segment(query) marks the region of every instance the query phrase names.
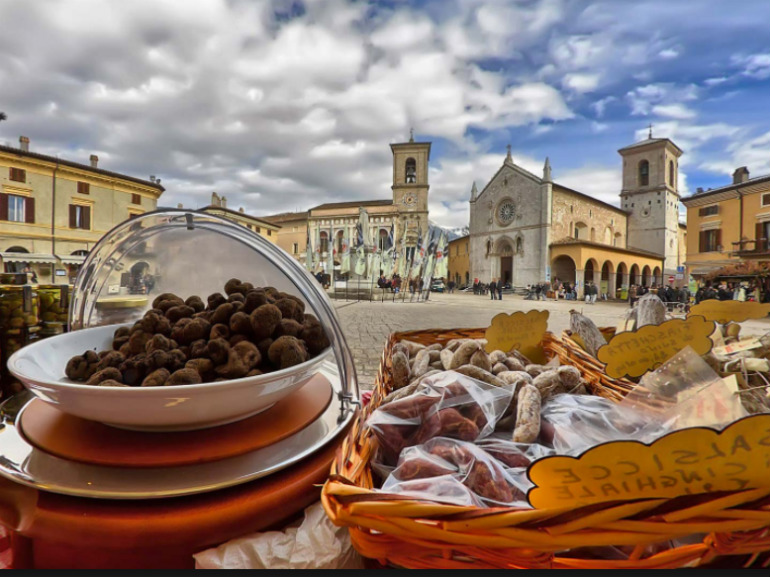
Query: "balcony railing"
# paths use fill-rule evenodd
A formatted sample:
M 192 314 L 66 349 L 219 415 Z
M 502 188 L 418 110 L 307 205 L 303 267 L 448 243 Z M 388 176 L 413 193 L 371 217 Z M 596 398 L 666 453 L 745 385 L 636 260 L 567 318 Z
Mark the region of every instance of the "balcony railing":
M 760 239 L 749 240 L 745 240 L 733 242 L 733 249 L 730 256 L 746 257 L 750 258 L 770 255 L 770 245 L 767 238 L 758 238 Z

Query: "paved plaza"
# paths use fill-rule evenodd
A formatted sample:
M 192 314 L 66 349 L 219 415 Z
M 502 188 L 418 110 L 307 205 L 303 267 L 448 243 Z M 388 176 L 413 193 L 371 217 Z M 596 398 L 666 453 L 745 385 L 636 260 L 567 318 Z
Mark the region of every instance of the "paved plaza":
M 372 389 L 387 336 L 392 332 L 438 328 L 448 329 L 459 328 L 479 328 L 489 326 L 493 317 L 501 312 L 529 311 L 533 309 L 549 311 L 549 330 L 558 335 L 569 326 L 569 310 L 575 309 L 587 315 L 600 327 L 617 325 L 628 310 L 628 304 L 619 302 L 598 302 L 592 305 L 579 301 L 534 301 L 524 300 L 523 296 L 503 295 L 503 301 L 493 301 L 487 296 L 459 293 L 448 294 L 432 293 L 428 302 L 334 301 L 349 346 L 354 357 L 361 391 Z M 770 330 L 770 319 L 744 322 L 743 334 L 760 334 Z

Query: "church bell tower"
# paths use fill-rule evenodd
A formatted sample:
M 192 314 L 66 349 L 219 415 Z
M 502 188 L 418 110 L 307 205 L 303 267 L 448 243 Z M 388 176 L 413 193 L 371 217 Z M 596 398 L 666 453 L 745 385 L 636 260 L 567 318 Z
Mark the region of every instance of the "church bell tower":
M 405 227 L 407 232 L 407 246 L 416 246 L 419 230 L 425 235 L 428 230 L 428 195 L 429 191 L 428 174 L 431 142 L 415 142 L 411 131 L 409 142 L 390 144 L 393 156 L 393 181 L 392 185 L 393 203 L 399 214 L 396 238 L 400 239 Z
M 678 160 L 684 152 L 668 138 L 653 138 L 651 128 L 647 139 L 623 148 L 618 151 L 623 159 L 623 179 L 620 208 L 628 212 L 627 246 L 657 253 L 665 258 L 664 275 L 676 274 L 678 259 L 679 198 L 678 188 Z

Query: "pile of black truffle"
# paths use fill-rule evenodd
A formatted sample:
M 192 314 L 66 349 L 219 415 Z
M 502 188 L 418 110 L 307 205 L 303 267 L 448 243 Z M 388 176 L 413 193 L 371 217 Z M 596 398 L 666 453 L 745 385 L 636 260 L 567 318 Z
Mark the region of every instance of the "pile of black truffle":
M 271 287 L 259 288 L 232 278 L 224 285 L 225 296 L 217 292 L 209 296 L 206 304 L 199 296 L 191 296 L 185 300 L 171 293 L 164 293 L 155 298 L 149 311 L 131 327 L 121 327 L 114 332 L 113 350 L 98 352 L 90 350 L 69 360 L 65 372 L 69 379 L 95 386 L 138 387 L 188 385 L 251 377 L 295 366 L 317 356 L 331 345 L 317 317 L 305 313 L 305 304 L 299 298 Z

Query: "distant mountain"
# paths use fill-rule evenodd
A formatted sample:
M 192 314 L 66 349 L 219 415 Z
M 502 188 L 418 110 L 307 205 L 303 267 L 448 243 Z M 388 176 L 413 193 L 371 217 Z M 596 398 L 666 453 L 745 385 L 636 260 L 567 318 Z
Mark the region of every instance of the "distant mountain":
M 438 225 L 434 222 L 430 222 L 431 225 L 439 228 L 443 230 L 446 234 L 449 241 L 452 241 L 465 235 L 469 234 L 469 227 L 450 228 L 442 227 Z

